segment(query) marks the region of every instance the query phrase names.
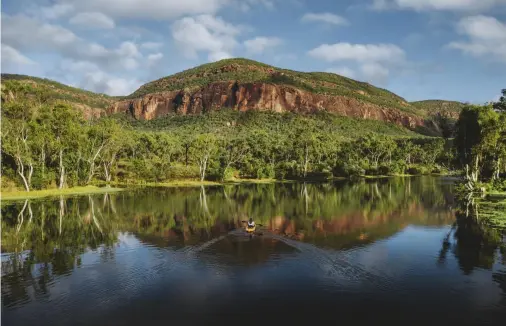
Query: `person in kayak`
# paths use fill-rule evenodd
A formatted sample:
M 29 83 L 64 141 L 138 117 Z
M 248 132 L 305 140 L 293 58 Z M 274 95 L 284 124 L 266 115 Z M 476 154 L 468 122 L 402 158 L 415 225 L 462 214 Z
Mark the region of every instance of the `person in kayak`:
M 255 227 L 255 223 L 251 217 L 247 223 L 248 228 L 252 228 Z

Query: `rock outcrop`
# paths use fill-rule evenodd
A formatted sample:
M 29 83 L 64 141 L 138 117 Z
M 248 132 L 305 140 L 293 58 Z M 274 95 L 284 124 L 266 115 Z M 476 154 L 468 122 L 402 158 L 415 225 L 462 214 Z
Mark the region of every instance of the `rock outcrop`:
M 138 120 L 149 120 L 171 114 L 198 114 L 218 110 L 226 107 L 241 111 L 253 110 L 279 112 L 313 113 L 319 111 L 325 111 L 344 116 L 366 119 L 379 120 L 398 124 L 410 128 L 424 125 L 424 118 L 398 109 L 379 106 L 350 97 L 319 94 L 298 89 L 290 86 L 265 83 L 239 83 L 231 81 L 212 83 L 194 91 L 184 90 L 153 93 L 145 95 L 139 98 L 119 101 L 114 103 L 107 109 L 107 113 L 111 114 L 123 112 L 131 115 Z

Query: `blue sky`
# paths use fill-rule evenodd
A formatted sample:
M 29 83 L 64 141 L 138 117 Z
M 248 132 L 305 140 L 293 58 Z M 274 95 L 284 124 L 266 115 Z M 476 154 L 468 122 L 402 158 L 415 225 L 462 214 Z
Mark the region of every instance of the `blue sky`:
M 284 68 L 302 71 L 325 71 L 338 73 L 388 89 L 411 101 L 436 98 L 481 103 L 497 99 L 501 89 L 506 87 L 506 0 L 230 0 L 38 0 L 3 0 L 2 5 L 2 72 L 17 73 L 46 77 L 68 84 L 113 95 L 127 95 L 144 83 L 200 64 L 228 57 L 246 57 Z

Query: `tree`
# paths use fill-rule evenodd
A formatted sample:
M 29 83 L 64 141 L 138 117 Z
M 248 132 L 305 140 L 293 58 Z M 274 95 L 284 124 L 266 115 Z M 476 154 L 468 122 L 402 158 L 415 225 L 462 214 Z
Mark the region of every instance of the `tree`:
M 506 120 L 504 113 L 500 114 L 489 106 L 469 106 L 463 109 L 457 123 L 457 136 L 455 141 L 455 145 L 461 161 L 464 166 L 471 166 L 471 172 L 475 179 L 480 179 L 480 174 L 484 168 L 491 168 L 492 172 L 492 178 L 498 178 L 502 163 L 504 161 Z
M 69 105 L 60 103 L 53 108 L 52 117 L 52 131 L 55 140 L 53 144 L 57 157 L 59 169 L 59 179 L 58 186 L 61 190 L 65 185 L 68 171 L 77 167 L 76 160 L 73 156 L 82 144 L 79 141 L 80 135 L 82 135 L 84 120 L 81 112 L 76 110 Z
M 368 134 L 369 135 L 359 138 L 356 142 L 357 150 L 361 151 L 369 162 L 373 164 L 374 168 L 378 167 L 380 160 L 388 158 L 390 162 L 392 155 L 397 146 L 395 142 L 389 137 L 383 136 L 379 136 Z
M 15 159 L 16 167 L 16 171 L 22 180 L 26 191 L 30 191 L 31 185 L 31 180 L 34 170 L 34 142 L 36 138 L 33 131 L 33 126 L 32 122 L 34 113 L 34 108 L 30 103 L 24 102 L 9 102 L 3 104 L 2 135 L 2 151 Z
M 423 146 L 421 153 L 422 162 L 426 165 L 429 166 L 433 166 L 435 163 L 437 158 L 440 156 L 444 149 L 444 145 L 445 143 L 443 139 L 439 138 L 434 140 L 430 141 Z
M 223 161 L 224 165 L 222 175 L 222 180 L 224 180 L 226 174 L 229 168 L 233 165 L 242 163 L 250 151 L 250 147 L 246 138 L 240 136 L 238 137 L 228 138 L 228 137 L 223 140 Z
M 493 108 L 498 111 L 505 112 L 506 112 L 506 89 L 502 89 L 501 94 L 502 92 L 502 95 L 499 100 L 499 101 L 493 104 Z
M 116 163 L 119 155 L 121 151 L 125 149 L 134 141 L 131 133 L 129 130 L 125 130 L 124 127 L 114 120 L 109 120 L 105 126 L 106 130 L 107 140 L 104 144 L 103 150 L 100 159 L 103 168 L 104 176 L 107 186 L 111 182 L 112 176 L 112 169 Z
M 218 141 L 215 135 L 210 133 L 202 134 L 197 136 L 193 142 L 191 148 L 190 152 L 190 156 L 196 161 L 199 167 L 200 177 L 200 182 L 204 181 L 207 168 L 210 160 L 212 160 L 218 149 Z

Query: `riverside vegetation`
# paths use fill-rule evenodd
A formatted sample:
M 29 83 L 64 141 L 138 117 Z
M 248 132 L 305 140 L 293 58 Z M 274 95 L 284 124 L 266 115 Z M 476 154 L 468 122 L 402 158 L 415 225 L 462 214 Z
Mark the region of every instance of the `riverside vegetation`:
M 345 117 L 323 111 L 312 114 L 282 113 L 252 111 L 240 112 L 227 108 L 198 115 L 172 115 L 148 121 L 139 121 L 125 115 L 86 115 L 73 104 L 82 104 L 94 109 L 106 108 L 116 98 L 79 90 L 54 82 L 36 78 L 11 75 L 2 83 L 2 186 L 3 192 L 55 189 L 103 184 L 160 184 L 190 182 L 197 183 L 268 179 L 287 180 L 345 178 L 394 175 L 446 174 L 467 171 L 464 188 L 468 193 L 485 192 L 497 195 L 506 190 L 504 175 L 506 163 L 505 100 L 503 96 L 498 103 L 476 106 L 444 101 L 422 101 L 404 105 L 404 110 L 416 112 L 421 116 L 430 116 L 438 125 L 439 137 L 428 137 L 403 127 L 386 122 Z M 205 71 L 218 67 L 216 63 L 198 67 L 145 85 L 127 98 L 151 92 L 211 82 L 225 77 L 245 81 L 264 80 L 268 75 L 262 70 L 249 70 L 240 64 L 234 72 L 209 73 Z M 396 108 L 403 100 L 388 91 L 332 74 L 318 73 L 301 73 L 281 69 L 282 74 L 308 86 L 334 85 L 332 89 L 311 91 L 339 94 L 347 88 L 346 95 L 354 90 L 361 90 L 369 95 L 368 101 L 382 103 L 388 99 L 397 101 Z M 458 121 L 452 117 L 461 109 Z M 183 83 L 186 75 L 192 85 Z M 196 80 L 191 72 L 203 77 Z M 241 59 L 234 59 L 234 64 L 242 63 Z M 284 80 L 268 81 L 287 84 Z M 353 96 L 364 96 L 355 92 Z

